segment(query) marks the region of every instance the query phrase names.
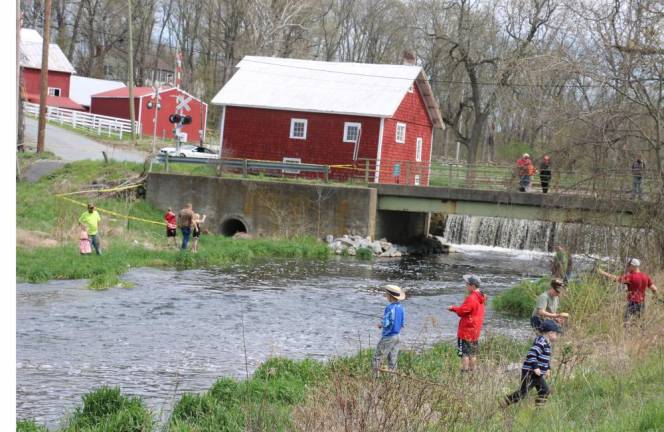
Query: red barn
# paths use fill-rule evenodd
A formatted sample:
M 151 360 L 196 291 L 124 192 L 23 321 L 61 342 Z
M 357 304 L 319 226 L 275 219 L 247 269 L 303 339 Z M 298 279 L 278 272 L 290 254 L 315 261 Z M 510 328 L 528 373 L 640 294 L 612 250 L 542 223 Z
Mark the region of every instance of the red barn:
M 40 99 L 42 46 L 43 42 L 42 38 L 37 31 L 30 29 L 21 29 L 20 36 L 20 58 L 19 62 L 21 69 L 23 81 L 23 98 L 34 103 L 39 103 Z M 49 44 L 47 105 L 62 108 L 78 110 L 86 109 L 69 98 L 70 84 L 70 79 L 75 70 L 57 44 Z
M 169 123 L 168 118 L 171 114 L 177 113 L 178 97 L 185 101 L 185 106 L 182 111 L 183 115 L 188 115 L 192 117 L 192 123 L 183 126 L 182 131 L 187 134 L 186 142 L 198 143 L 200 139 L 204 139 L 205 135 L 207 112 L 207 104 L 203 102 L 184 91 L 175 87 L 161 88 L 159 93 L 161 108 L 157 113 L 157 124 L 156 132 L 159 137 L 173 137 L 174 124 Z M 125 87 L 95 94 L 91 96 L 90 113 L 129 119 L 129 89 Z M 153 101 L 154 90 L 150 87 L 134 87 L 135 120 L 140 124 L 142 136 L 153 136 L 154 108 L 148 108 L 148 104 Z M 202 129 L 202 136 L 198 134 Z
M 375 183 L 428 184 L 432 141 L 434 128 L 443 128 L 442 118 L 431 88 L 421 67 L 408 65 L 388 65 L 324 62 L 304 60 L 247 56 L 238 64 L 236 73 L 214 98 L 211 103 L 222 106 L 221 131 L 220 143 L 223 156 L 267 160 L 350 166 L 354 164 L 363 167 L 367 159 L 373 168 L 372 179 Z M 337 178 L 350 176 L 353 171 L 339 167 L 334 173 Z

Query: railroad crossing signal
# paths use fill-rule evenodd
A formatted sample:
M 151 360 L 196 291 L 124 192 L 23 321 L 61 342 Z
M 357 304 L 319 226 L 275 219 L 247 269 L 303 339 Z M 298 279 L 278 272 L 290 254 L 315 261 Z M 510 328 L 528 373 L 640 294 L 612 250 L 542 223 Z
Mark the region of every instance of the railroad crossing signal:
M 180 110 L 183 109 L 187 111 L 190 111 L 191 109 L 188 103 L 193 99 L 193 96 L 190 96 L 185 99 L 183 95 L 178 95 L 177 98 L 178 105 L 176 106 L 176 110 Z
M 174 124 L 183 125 L 189 124 L 193 121 L 191 116 L 184 116 L 177 114 L 173 114 L 169 116 L 169 122 Z

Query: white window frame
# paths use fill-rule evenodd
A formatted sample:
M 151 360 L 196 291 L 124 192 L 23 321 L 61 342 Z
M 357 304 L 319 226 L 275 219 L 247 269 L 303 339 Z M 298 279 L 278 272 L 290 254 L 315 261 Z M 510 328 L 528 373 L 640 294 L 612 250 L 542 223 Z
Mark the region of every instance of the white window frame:
M 416 151 L 415 158 L 416 162 L 422 162 L 422 155 L 423 141 L 422 137 L 417 137 L 416 142 Z
M 60 97 L 62 93 L 62 92 L 61 88 L 52 87 L 48 87 L 48 94 L 49 96 L 53 96 Z M 56 90 L 58 94 L 56 96 L 55 92 Z
M 421 182 L 421 178 L 419 174 L 414 176 L 414 185 L 419 186 Z
M 357 127 L 357 131 L 358 137 L 361 132 L 361 123 L 351 122 L 344 122 L 344 127 L 343 142 L 348 143 L 354 143 L 357 141 L 348 139 L 348 131 L 350 127 Z
M 289 138 L 291 139 L 295 139 L 306 140 L 307 134 L 307 123 L 308 123 L 307 119 L 292 118 L 291 121 Z M 303 123 L 304 126 L 303 131 L 304 136 L 296 136 L 294 135 L 295 127 L 296 123 Z
M 282 162 L 284 163 L 301 164 L 301 158 L 283 157 Z M 282 173 L 291 174 L 299 174 L 301 170 L 282 169 Z
M 406 123 L 397 122 L 395 132 L 395 142 L 398 143 L 405 143 L 406 139 Z M 399 136 L 400 136 L 399 132 L 400 128 L 404 129 L 403 130 L 403 135 L 400 141 Z

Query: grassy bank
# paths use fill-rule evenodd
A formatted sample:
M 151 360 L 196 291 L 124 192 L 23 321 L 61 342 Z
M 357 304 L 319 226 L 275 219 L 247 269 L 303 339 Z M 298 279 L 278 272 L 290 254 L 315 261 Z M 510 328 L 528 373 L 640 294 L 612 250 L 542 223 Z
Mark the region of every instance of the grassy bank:
M 77 218 L 86 209 L 82 206 L 57 198 L 55 194 L 89 189 L 94 186 L 115 185 L 132 178 L 138 178 L 143 170 L 142 164 L 113 162 L 81 161 L 66 166 L 36 183 L 17 183 L 17 278 L 31 282 L 40 282 L 52 279 L 91 279 L 90 287 L 101 288 L 117 285 L 121 275 L 131 267 L 149 266 L 185 269 L 223 266 L 233 263 L 247 263 L 254 259 L 273 258 L 307 258 L 322 259 L 329 256 L 328 246 L 312 237 L 284 239 L 250 239 L 236 240 L 214 235 L 203 235 L 200 241 L 200 250 L 198 254 L 184 253 L 167 246 L 163 226 L 124 218 L 102 212 L 101 236 L 104 256 L 79 256 Z M 82 203 L 92 199 L 100 209 L 151 221 L 162 221 L 162 211 L 139 199 L 131 191 L 100 195 L 94 194 L 72 197 Z
M 296 361 L 275 357 L 262 364 L 248 380 L 219 379 L 207 392 L 183 395 L 175 405 L 165 426 L 136 420 L 140 411 L 134 407 L 134 416 L 121 412 L 125 406 L 115 403 L 113 418 L 126 418 L 128 422 L 116 430 L 219 431 L 371 431 L 387 430 L 410 431 L 655 431 L 664 430 L 664 393 L 660 390 L 664 377 L 664 342 L 660 336 L 664 326 L 664 306 L 651 303 L 640 326 L 624 327 L 622 321 L 623 293 L 612 292 L 611 286 L 597 280 L 588 279 L 578 284 L 570 309 L 580 319 L 573 319 L 566 333 L 554 346 L 552 377 L 548 378 L 553 392 L 546 407 L 536 408 L 533 395 L 516 405 L 506 408 L 500 406 L 501 397 L 519 387 L 520 368 L 531 339 L 517 341 L 503 337 L 485 336 L 480 343 L 479 370 L 470 375 L 461 373 L 455 347 L 450 343 L 442 342 L 423 350 L 404 350 L 399 355 L 399 373 L 373 378 L 370 369 L 372 350 L 364 350 L 353 356 L 333 359 L 325 363 L 310 360 Z M 103 430 L 108 421 L 106 413 L 77 430 L 94 431 Z M 117 401 L 118 395 L 103 389 L 85 397 L 95 400 L 107 398 Z M 62 424 L 78 424 L 76 418 L 86 407 L 85 399 L 83 407 Z M 30 431 L 39 426 L 25 421 L 18 430 Z M 602 299 L 602 308 L 597 308 L 597 297 Z
M 495 310 L 517 318 L 529 318 L 535 306 L 537 297 L 549 288 L 551 279 L 547 277 L 534 281 L 525 280 L 498 294 L 492 300 L 492 305 Z

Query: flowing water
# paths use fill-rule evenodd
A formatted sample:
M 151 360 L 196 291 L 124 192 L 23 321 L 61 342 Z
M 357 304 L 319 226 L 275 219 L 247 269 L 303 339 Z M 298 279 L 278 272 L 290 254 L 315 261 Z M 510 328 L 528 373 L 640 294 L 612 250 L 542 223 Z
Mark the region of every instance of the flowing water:
M 389 281 L 405 288 L 410 296 L 405 302 L 406 326 L 402 334 L 403 345 L 424 346 L 441 339 L 454 340 L 458 318 L 446 308 L 463 300 L 464 290 L 460 275 L 473 272 L 483 279 L 483 289 L 490 297 L 525 277 L 533 277 L 547 272 L 550 257 L 545 253 L 459 246 L 459 253 L 423 259 L 408 258 L 384 261 L 363 262 L 352 259 L 322 261 L 283 261 L 237 266 L 224 270 L 181 270 L 133 269 L 123 278 L 135 284 L 132 289 L 116 288 L 99 292 L 86 289 L 86 281 L 55 281 L 43 284 L 17 284 L 17 418 L 32 418 L 53 428 L 81 402 L 81 396 L 101 385 L 119 386 L 126 394 L 142 396 L 154 413 L 163 420 L 180 393 L 206 391 L 220 376 L 243 377 L 270 356 L 280 355 L 295 359 L 310 358 L 322 360 L 353 353 L 362 348 L 375 345 L 380 335 L 377 325 L 387 300 L 376 288 Z M 530 334 L 527 322 L 507 319 L 496 314 L 488 307 L 484 333 L 499 333 L 526 338 Z
M 605 256 L 628 256 L 642 252 L 644 243 L 648 237 L 643 229 L 639 229 L 616 226 L 602 226 L 574 223 L 559 223 L 546 221 L 458 215 L 450 215 L 446 217 L 441 235 L 447 240 L 456 244 L 470 244 L 492 246 L 513 249 L 521 249 L 545 251 L 552 251 L 555 244 L 561 244 L 578 254 Z

